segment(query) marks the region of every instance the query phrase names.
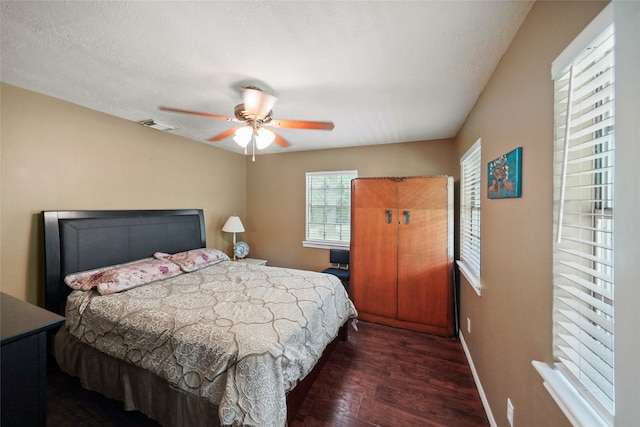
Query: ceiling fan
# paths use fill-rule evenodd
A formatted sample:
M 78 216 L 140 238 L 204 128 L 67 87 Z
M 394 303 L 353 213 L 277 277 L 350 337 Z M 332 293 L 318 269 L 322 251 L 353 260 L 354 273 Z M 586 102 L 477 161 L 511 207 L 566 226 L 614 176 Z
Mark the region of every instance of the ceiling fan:
M 230 117 L 207 113 L 179 109 L 168 107 L 160 107 L 161 110 L 166 111 L 196 115 L 245 124 L 227 130 L 208 139 L 212 142 L 219 141 L 232 135 L 237 144 L 245 149 L 246 155 L 248 143 L 253 142 L 253 150 L 255 156 L 255 149 L 263 149 L 267 147 L 273 142 L 284 148 L 290 145 L 284 138 L 266 127 L 279 128 L 312 129 L 321 130 L 332 130 L 335 125 L 331 122 L 326 122 L 272 119 L 272 109 L 277 99 L 274 95 L 269 94 L 254 86 L 250 86 L 243 89 L 243 103 L 235 106 L 234 117 Z

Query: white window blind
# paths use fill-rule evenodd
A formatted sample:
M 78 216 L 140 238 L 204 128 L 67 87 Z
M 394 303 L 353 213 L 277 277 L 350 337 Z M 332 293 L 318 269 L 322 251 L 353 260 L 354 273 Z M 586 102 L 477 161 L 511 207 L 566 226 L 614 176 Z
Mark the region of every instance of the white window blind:
M 357 171 L 353 170 L 341 171 L 311 172 L 306 173 L 306 240 L 302 243 L 306 246 L 328 246 L 348 246 L 350 239 L 350 216 L 351 180 L 357 177 Z
M 599 35 L 566 67 L 554 78 L 555 108 L 554 197 L 554 217 L 555 237 L 553 255 L 554 306 L 554 357 L 556 365 L 594 407 L 609 419 L 614 413 L 614 304 L 613 249 L 614 227 L 613 220 L 614 198 L 614 31 L 612 23 Z
M 480 216 L 481 194 L 481 142 L 479 139 L 460 159 L 461 170 L 460 189 L 460 260 L 458 264 L 472 286 L 480 293 Z

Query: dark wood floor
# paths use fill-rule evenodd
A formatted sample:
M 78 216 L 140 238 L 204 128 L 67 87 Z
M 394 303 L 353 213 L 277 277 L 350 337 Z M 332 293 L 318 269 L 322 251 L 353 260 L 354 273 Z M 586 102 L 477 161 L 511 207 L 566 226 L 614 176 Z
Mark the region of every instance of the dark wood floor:
M 338 345 L 308 394 L 291 427 L 312 426 L 355 427 L 386 426 L 489 426 L 488 421 L 460 342 L 425 334 L 370 323 L 358 322 L 358 332 L 350 330 L 349 342 Z
M 339 343 L 314 384 L 290 427 L 306 427 L 436 426 L 489 426 L 468 365 L 459 341 L 359 321 L 357 332 L 350 329 L 349 341 Z M 48 426 L 158 426 L 139 412 L 127 412 L 122 409 L 122 404 L 81 388 L 76 380 L 54 370 L 49 376 L 48 405 Z

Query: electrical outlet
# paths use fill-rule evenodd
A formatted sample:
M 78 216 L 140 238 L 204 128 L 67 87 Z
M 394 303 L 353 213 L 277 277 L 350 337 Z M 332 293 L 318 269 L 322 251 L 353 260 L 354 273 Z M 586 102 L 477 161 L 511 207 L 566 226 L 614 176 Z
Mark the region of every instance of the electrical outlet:
M 471 331 L 471 322 L 470 318 L 467 318 L 467 331 L 470 335 Z
M 514 407 L 509 397 L 507 400 L 507 419 L 509 423 L 510 426 L 513 427 L 514 423 Z

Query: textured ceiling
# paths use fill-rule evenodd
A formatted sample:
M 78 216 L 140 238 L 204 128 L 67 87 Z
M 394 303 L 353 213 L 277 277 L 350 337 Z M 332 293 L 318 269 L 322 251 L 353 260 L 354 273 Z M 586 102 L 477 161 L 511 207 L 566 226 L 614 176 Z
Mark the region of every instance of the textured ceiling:
M 277 119 L 334 121 L 333 131 L 282 129 L 277 131 L 292 144 L 285 150 L 274 144 L 263 152 L 278 152 L 368 145 L 447 138 L 455 136 L 531 6 L 529 1 L 229 1 L 131 1 L 71 2 L 1 1 L 1 81 L 133 121 L 152 119 L 179 127 L 173 133 L 202 142 L 235 125 L 226 121 L 159 111 L 159 105 L 231 116 L 235 105 L 241 103 L 241 89 L 249 84 L 279 96 L 272 115 Z M 212 145 L 240 153 L 242 149 L 229 138 Z

